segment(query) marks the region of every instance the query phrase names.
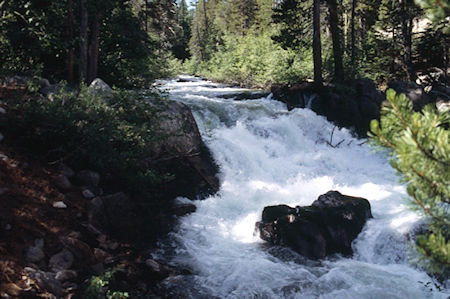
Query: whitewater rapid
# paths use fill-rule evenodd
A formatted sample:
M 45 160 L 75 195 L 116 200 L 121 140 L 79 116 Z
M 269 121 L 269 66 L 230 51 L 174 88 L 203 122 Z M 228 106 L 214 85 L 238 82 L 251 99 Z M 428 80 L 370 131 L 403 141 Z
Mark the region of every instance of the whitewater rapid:
M 270 98 L 238 101 L 219 96 L 244 91 L 189 76 L 181 76 L 182 80 L 160 81 L 161 87 L 167 91 L 170 99 L 185 103 L 191 108 L 203 138 L 220 168 L 221 189 L 217 194 L 201 201 L 194 201 L 198 211 L 180 219 L 179 227 L 162 243 L 154 258 L 185 270 L 186 274 L 167 279 L 163 286 L 168 297 L 187 298 L 447 298 L 450 294 L 447 290 L 439 289 L 427 274 L 410 265 L 409 261 L 415 256 L 411 248 L 412 242 L 411 235 L 422 219 L 407 207 L 405 187 L 398 183 L 398 178 L 388 163 L 386 153 L 376 152 L 362 140 L 354 139 L 348 130 L 338 130 L 324 118 L 307 109 L 295 109 L 288 112 L 285 105 Z M 368 221 L 360 236 L 353 242 L 354 256 L 350 258 L 334 256 L 322 261 L 310 261 L 286 248 L 268 246 L 254 234 L 254 223 L 260 219 L 263 208 L 268 205 L 285 204 L 293 206 L 310 204 L 320 195 L 330 190 L 337 190 L 344 194 L 366 198 L 370 201 L 374 218 Z M 334 149 L 329 144 L 341 144 Z

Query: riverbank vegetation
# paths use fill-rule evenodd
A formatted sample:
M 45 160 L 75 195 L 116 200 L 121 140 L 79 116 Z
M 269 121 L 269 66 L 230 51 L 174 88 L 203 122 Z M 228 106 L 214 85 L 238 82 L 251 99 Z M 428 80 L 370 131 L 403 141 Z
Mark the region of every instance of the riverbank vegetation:
M 432 1 L 422 1 L 420 6 L 413 1 L 385 0 L 381 1 L 351 0 L 304 1 L 290 0 L 281 1 L 263 0 L 231 1 L 202 1 L 198 1 L 192 14 L 190 49 L 192 55 L 186 66 L 188 71 L 216 79 L 248 83 L 260 86 L 268 86 L 273 83 L 290 83 L 300 80 L 310 79 L 341 82 L 358 77 L 368 77 L 382 84 L 392 79 L 415 80 L 417 71 L 423 71 L 430 67 L 448 68 L 448 37 L 445 29 L 448 25 L 448 20 L 441 16 L 448 14 L 449 9 L 447 1 L 432 5 Z M 427 16 L 429 11 L 420 7 L 433 7 L 434 11 L 433 23 Z M 314 65 L 318 71 L 314 76 Z M 313 60 L 313 51 L 317 54 Z M 313 10 L 314 4 L 318 9 Z

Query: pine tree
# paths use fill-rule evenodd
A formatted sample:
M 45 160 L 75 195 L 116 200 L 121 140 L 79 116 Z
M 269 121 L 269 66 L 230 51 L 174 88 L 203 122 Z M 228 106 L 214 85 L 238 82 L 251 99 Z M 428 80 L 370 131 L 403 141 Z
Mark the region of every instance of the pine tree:
M 393 90 L 387 90 L 387 96 L 390 106 L 383 108 L 380 122 L 374 120 L 371 125 L 373 143 L 391 149 L 391 164 L 402 177 L 402 181 L 407 184 L 407 189 L 412 208 L 419 211 L 430 221 L 427 232 L 417 238 L 417 247 L 421 257 L 421 263 L 432 273 L 444 278 L 450 274 L 450 142 L 450 114 L 448 110 L 438 111 L 431 105 L 426 106 L 421 112 L 413 112 L 411 102 L 402 94 L 397 96 Z

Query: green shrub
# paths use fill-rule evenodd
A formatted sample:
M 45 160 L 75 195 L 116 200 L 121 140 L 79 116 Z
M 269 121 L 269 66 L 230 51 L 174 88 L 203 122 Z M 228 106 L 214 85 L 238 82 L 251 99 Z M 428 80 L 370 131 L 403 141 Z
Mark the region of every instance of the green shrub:
M 145 162 L 154 145 L 165 136 L 157 130 L 158 118 L 158 112 L 165 106 L 159 94 L 148 92 L 144 94 L 136 92 L 114 91 L 107 105 L 101 94 L 91 92 L 83 86 L 80 92 L 68 92 L 61 89 L 53 95 L 52 100 L 32 98 L 25 102 L 16 105 L 14 109 L 21 117 L 11 116 L 6 127 L 10 134 L 14 134 L 26 147 L 46 155 L 49 161 L 54 162 L 60 161 L 78 169 L 86 168 L 93 169 L 102 173 L 106 180 L 111 179 L 118 182 L 130 191 L 134 191 L 145 186 L 150 186 L 158 182 L 160 175 Z M 146 99 L 153 98 L 151 105 Z
M 370 126 L 373 133 L 372 143 L 391 149 L 391 164 L 400 174 L 403 182 L 407 183 L 407 191 L 410 197 L 411 207 L 416 210 L 421 212 L 429 221 L 428 231 L 417 238 L 417 248 L 420 255 L 419 263 L 424 266 L 431 273 L 443 278 L 447 277 L 450 273 L 450 217 L 449 213 L 450 201 L 450 116 L 448 110 L 443 112 L 436 111 L 432 105 L 426 106 L 422 112 L 414 112 L 411 103 L 403 94 L 397 96 L 393 90 L 387 90 L 387 96 L 390 106 L 383 108 L 380 123 L 374 120 Z
M 312 74 L 312 51 L 308 50 L 300 51 L 303 53 L 297 53 L 292 50 L 285 50 L 273 42 L 269 33 L 263 33 L 261 34 L 250 34 L 243 36 L 225 35 L 223 38 L 223 43 L 208 61 L 202 62 L 196 61 L 194 57 L 184 63 L 185 71 L 221 81 L 228 82 L 242 83 L 246 85 L 260 87 L 268 87 L 272 84 L 277 83 L 286 83 L 299 81 L 306 78 Z
M 123 299 L 130 298 L 128 292 L 117 291 L 113 291 L 109 289 L 111 283 L 114 282 L 115 275 L 119 270 L 119 268 L 114 268 L 113 270 L 105 272 L 103 275 L 91 277 L 88 285 L 85 291 L 85 298 L 90 299 Z

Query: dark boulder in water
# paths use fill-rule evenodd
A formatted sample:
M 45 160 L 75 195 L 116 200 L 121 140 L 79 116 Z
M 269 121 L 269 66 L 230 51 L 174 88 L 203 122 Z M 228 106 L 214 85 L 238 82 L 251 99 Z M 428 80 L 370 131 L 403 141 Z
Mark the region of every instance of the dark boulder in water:
M 262 214 L 262 221 L 255 224 L 260 233 L 260 238 L 272 244 L 287 246 L 307 257 L 313 259 L 321 259 L 330 254 L 339 253 L 346 255 L 352 254 L 351 242 L 359 235 L 368 218 L 372 218 L 370 204 L 367 200 L 363 198 L 347 196 L 335 191 L 330 191 L 320 197 L 309 206 L 302 207 L 298 206 L 294 208 L 284 205 L 273 206 L 265 207 Z

